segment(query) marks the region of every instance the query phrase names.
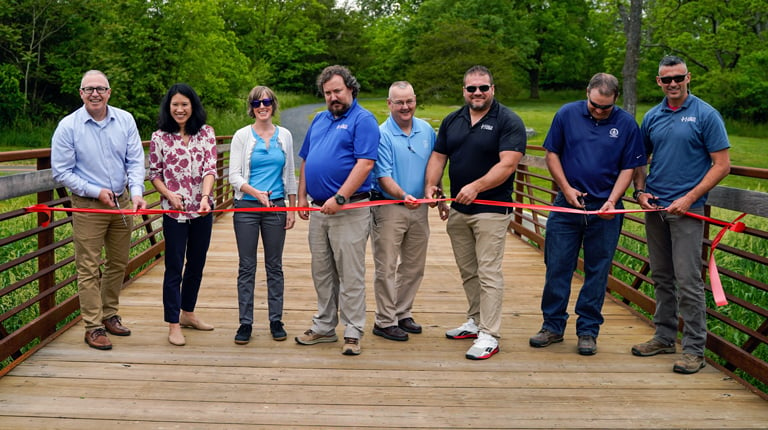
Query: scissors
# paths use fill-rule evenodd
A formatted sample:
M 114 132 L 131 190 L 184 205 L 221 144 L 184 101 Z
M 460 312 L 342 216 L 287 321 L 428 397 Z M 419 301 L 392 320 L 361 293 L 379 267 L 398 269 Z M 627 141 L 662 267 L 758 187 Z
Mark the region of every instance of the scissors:
M 127 222 L 127 220 L 124 213 L 123 213 L 118 200 L 118 197 L 113 191 L 112 194 L 113 201 L 116 207 L 120 212 L 122 219 L 123 222 L 126 227 L 128 227 Z
M 584 212 L 584 220 L 585 226 L 588 225 L 588 215 L 586 206 L 585 201 L 583 195 L 579 195 L 577 198 L 578 203 L 581 205 Z

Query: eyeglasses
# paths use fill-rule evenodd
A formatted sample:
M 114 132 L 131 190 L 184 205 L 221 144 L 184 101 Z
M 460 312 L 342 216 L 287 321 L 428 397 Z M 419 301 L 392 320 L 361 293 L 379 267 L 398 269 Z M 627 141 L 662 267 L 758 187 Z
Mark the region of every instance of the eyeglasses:
M 410 106 L 415 105 L 416 101 L 416 100 L 411 99 L 407 100 L 390 100 L 391 103 L 398 107 L 401 107 L 406 105 Z
M 252 108 L 257 108 L 261 105 L 263 104 L 263 106 L 268 107 L 272 105 L 273 104 L 273 100 L 269 98 L 267 98 L 260 100 L 256 99 L 252 100 L 250 104 Z
M 92 94 L 95 90 L 99 95 L 102 95 L 106 93 L 110 88 L 108 87 L 84 87 L 79 89 L 88 95 Z
M 681 74 L 683 75 L 669 76 L 659 77 L 659 80 L 664 84 L 670 84 L 673 80 L 677 83 L 681 83 L 682 82 L 686 79 L 687 75 L 688 74 Z
M 611 109 L 614 105 L 614 104 L 603 105 L 595 103 L 595 102 L 588 98 L 589 102 L 594 108 L 603 110 L 607 110 Z
M 481 85 L 479 86 L 465 86 L 464 88 L 467 92 L 472 93 L 476 92 L 479 89 L 482 93 L 489 91 L 491 87 L 491 85 Z

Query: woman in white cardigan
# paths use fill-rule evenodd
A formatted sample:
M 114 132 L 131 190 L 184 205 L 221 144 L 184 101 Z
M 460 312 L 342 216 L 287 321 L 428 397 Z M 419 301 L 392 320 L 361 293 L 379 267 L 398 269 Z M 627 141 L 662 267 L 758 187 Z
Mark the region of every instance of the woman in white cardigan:
M 234 189 L 235 199 L 235 208 L 242 209 L 270 207 L 286 207 L 286 198 L 290 207 L 295 207 L 297 188 L 295 173 L 292 134 L 285 128 L 273 124 L 273 119 L 278 110 L 278 101 L 274 92 L 266 86 L 257 86 L 250 91 L 248 98 L 248 115 L 254 119 L 253 123 L 240 129 L 234 134 L 231 145 L 229 169 L 229 180 Z M 287 230 L 293 228 L 295 221 L 295 212 L 278 209 L 274 211 L 238 211 L 234 213 L 234 227 L 239 257 L 239 263 L 237 283 L 240 326 L 235 337 L 235 344 L 248 344 L 252 333 L 255 279 L 257 260 L 258 239 L 261 234 L 267 279 L 268 312 L 271 334 L 274 340 L 285 340 L 287 336 L 282 321 L 284 286 L 284 277 L 282 267 L 282 255 Z

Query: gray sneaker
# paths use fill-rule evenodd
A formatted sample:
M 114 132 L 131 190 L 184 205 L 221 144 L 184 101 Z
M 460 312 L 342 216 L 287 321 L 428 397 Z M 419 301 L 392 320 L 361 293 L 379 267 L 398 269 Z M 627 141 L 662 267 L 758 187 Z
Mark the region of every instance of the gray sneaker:
M 545 347 L 553 343 L 563 342 L 563 334 L 556 334 L 546 329 L 541 329 L 538 333 L 530 338 L 529 341 L 530 346 L 539 348 L 541 347 Z
M 691 374 L 696 373 L 706 365 L 703 356 L 697 356 L 693 354 L 683 353 L 680 359 L 676 360 L 673 367 L 673 371 L 677 373 L 686 374 Z
M 337 342 L 338 338 L 334 332 L 328 335 L 323 335 L 316 333 L 310 329 L 305 331 L 303 335 L 295 337 L 295 341 L 299 344 L 304 345 L 313 345 L 319 343 Z
M 666 344 L 654 338 L 646 342 L 634 345 L 631 350 L 633 355 L 640 356 L 653 356 L 659 354 L 671 354 L 676 352 L 676 348 L 675 344 Z

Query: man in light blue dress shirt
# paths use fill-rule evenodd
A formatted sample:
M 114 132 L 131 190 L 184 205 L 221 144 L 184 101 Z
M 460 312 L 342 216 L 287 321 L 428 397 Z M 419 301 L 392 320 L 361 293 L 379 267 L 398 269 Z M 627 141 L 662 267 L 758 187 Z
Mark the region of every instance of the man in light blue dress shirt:
M 145 171 L 144 154 L 135 120 L 129 112 L 107 105 L 111 92 L 106 74 L 92 69 L 83 75 L 79 92 L 84 105 L 61 120 L 52 138 L 52 165 L 53 179 L 70 189 L 73 208 L 132 210 L 147 208 L 143 198 Z M 120 214 L 74 212 L 72 218 L 81 315 L 85 325 L 85 342 L 93 349 L 110 350 L 112 346 L 106 332 L 118 336 L 128 336 L 132 332 L 123 325 L 118 314 L 119 296 L 129 258 L 132 223 L 131 217 Z M 100 271 L 102 247 L 106 252 L 104 267 Z

